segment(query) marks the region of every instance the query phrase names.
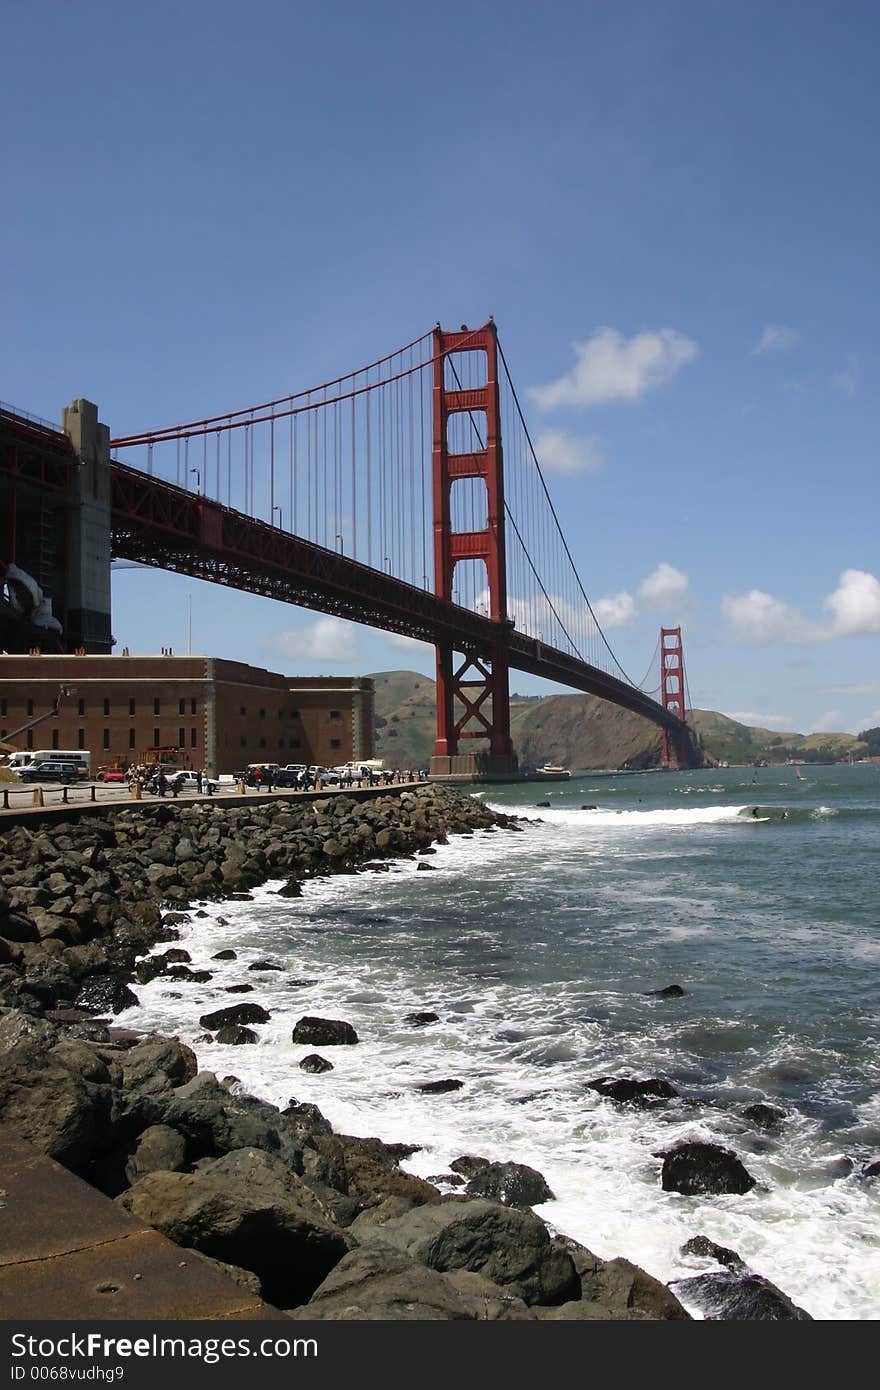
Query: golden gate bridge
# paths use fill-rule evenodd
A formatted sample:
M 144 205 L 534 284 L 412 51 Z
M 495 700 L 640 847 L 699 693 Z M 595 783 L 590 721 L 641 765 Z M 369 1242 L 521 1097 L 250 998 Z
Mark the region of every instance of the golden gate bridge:
M 412 637 L 435 646 L 437 655 L 437 736 L 431 770 L 437 775 L 515 776 L 509 712 L 509 670 L 527 672 L 622 705 L 661 726 L 664 764 L 698 765 L 701 751 L 686 721 L 685 678 L 680 627 L 660 629 L 659 680 L 651 692 L 624 672 L 600 625 L 575 565 L 545 479 L 493 320 L 478 328 L 434 329 L 384 357 L 319 386 L 213 417 L 112 437 L 107 461 L 109 550 L 113 557 L 168 569 Z M 7 559 L 15 560 L 15 510 L 30 488 L 69 495 L 77 456 L 68 436 L 9 409 L 0 409 L 0 483 L 9 495 L 13 515 Z M 63 613 L 66 595 L 57 594 L 54 606 Z

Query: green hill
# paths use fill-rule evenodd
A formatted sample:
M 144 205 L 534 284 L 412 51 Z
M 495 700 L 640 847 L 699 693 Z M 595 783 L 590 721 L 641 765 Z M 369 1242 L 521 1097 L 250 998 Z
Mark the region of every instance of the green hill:
M 511 700 L 511 730 L 521 765 L 539 766 L 546 762 L 558 763 L 576 770 L 628 766 L 635 768 L 658 766 L 661 754 L 660 732 L 651 722 L 593 696 L 576 694 Z M 760 760 L 783 763 L 791 757 L 821 763 L 867 756 L 867 745 L 847 733 L 810 734 L 782 733 L 744 725 L 718 712 L 694 710 L 690 716 L 708 757 L 714 761 L 748 765 Z M 374 672 L 376 717 L 375 752 L 388 766 L 409 767 L 428 766 L 435 736 L 435 683 L 430 677 L 409 671 Z

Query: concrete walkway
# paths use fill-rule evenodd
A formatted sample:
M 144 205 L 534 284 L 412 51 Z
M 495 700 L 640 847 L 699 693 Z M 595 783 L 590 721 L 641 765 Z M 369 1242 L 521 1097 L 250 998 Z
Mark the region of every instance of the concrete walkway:
M 286 1320 L 285 1315 L 242 1287 L 192 1251 L 183 1249 L 123 1211 L 117 1204 L 26 1143 L 9 1128 L 0 1126 L 0 1320 Z

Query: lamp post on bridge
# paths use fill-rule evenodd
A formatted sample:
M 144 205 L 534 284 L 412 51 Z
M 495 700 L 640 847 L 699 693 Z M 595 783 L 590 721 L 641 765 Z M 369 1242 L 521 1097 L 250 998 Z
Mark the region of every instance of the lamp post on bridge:
M 273 523 L 274 525 L 274 515 L 276 511 L 278 514 L 278 529 L 283 529 L 282 507 L 276 504 L 272 506 Z
M 189 471 L 196 476 L 196 496 L 202 496 L 201 487 L 201 473 L 199 468 L 195 467 L 191 467 Z
M 344 554 L 344 538 L 342 533 L 336 533 L 335 538 L 338 550 L 340 554 Z

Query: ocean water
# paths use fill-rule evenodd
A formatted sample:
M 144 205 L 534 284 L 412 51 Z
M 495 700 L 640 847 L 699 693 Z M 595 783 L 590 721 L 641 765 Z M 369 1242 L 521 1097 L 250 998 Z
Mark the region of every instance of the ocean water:
M 865 1179 L 861 1169 L 880 1157 L 880 767 L 855 767 L 784 768 L 582 776 L 567 782 L 492 788 L 483 799 L 534 820 L 523 834 L 479 832 L 437 848 L 430 874 L 401 859 L 386 873 L 338 877 L 306 884 L 301 899 L 281 898 L 269 883 L 249 901 L 210 905 L 180 933 L 195 966 L 214 970 L 212 982 L 194 986 L 160 978 L 137 990 L 143 1006 L 120 1015 L 131 1026 L 169 1031 L 194 1045 L 202 1068 L 237 1076 L 248 1090 L 283 1106 L 293 1097 L 318 1104 L 338 1131 L 421 1144 L 405 1167 L 425 1177 L 441 1174 L 463 1152 L 531 1164 L 545 1175 L 556 1197 L 536 1210 L 547 1222 L 607 1258 L 622 1254 L 666 1282 L 716 1268 L 710 1261 L 680 1254 L 683 1242 L 699 1232 L 734 1250 L 817 1319 L 873 1319 L 880 1316 L 880 1179 Z M 686 1197 L 661 1191 L 659 1152 L 682 1138 L 710 1139 L 736 1150 L 759 1185 L 743 1196 Z M 200 1013 L 248 999 L 272 1011 L 255 1047 L 197 1043 Z M 618 1105 L 588 1089 L 591 1078 L 622 1074 L 668 1078 L 682 1098 L 646 1111 Z M 358 1046 L 314 1049 L 291 1044 L 292 1025 L 306 1013 L 347 1019 L 361 1035 Z M 774 1133 L 761 1132 L 741 1116 L 744 1106 L 759 1099 L 781 1106 L 788 1116 Z M 334 1071 L 313 1077 L 297 1063 L 315 1049 L 333 1061 Z M 459 1092 L 425 1096 L 418 1083 L 443 1078 L 463 1080 Z M 414 1029 L 403 1021 L 412 1010 L 433 1010 L 440 1022 Z M 284 967 L 281 972 L 250 972 L 247 965 L 265 957 Z M 667 1000 L 648 994 L 676 982 L 686 996 Z M 241 981 L 255 985 L 244 997 L 224 990 Z M 227 946 L 238 952 L 236 961 L 211 960 Z

